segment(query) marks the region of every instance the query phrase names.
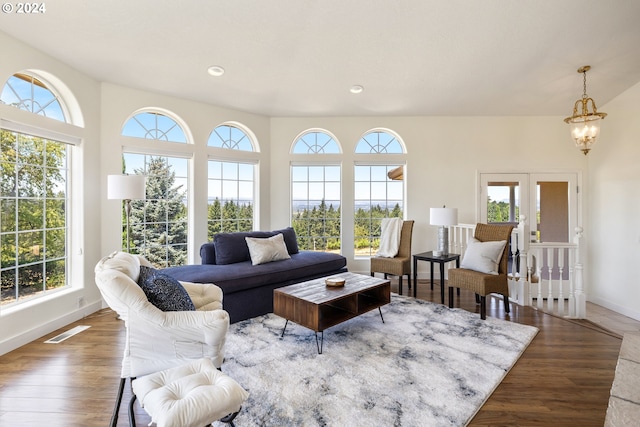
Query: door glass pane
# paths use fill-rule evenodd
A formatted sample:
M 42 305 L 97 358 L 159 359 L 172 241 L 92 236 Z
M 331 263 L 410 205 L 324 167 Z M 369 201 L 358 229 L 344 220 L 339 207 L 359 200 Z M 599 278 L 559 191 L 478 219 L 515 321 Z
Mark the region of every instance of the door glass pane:
M 520 191 L 518 182 L 488 182 L 487 187 L 487 223 L 510 223 L 517 224 L 520 213 Z
M 537 181 L 537 188 L 536 206 L 537 242 L 569 242 L 569 182 Z

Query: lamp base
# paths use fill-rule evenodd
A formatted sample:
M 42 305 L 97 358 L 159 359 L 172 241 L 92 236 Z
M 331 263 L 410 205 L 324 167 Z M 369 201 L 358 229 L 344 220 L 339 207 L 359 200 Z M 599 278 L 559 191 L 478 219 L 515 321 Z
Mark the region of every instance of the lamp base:
M 434 252 L 434 254 L 438 253 L 437 257 L 438 256 L 448 255 L 449 251 L 448 243 L 449 243 L 448 231 L 448 227 L 442 226 L 438 230 L 438 242 L 437 251 Z

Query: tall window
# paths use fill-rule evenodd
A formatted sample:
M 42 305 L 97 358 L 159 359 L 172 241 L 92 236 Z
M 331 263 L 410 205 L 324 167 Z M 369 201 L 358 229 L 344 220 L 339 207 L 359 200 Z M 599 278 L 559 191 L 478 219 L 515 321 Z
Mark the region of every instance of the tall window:
M 146 175 L 146 198 L 142 200 L 133 200 L 130 221 L 130 242 L 131 252 L 141 254 L 158 268 L 186 264 L 188 253 L 188 159 L 147 154 L 123 153 L 124 173 Z M 123 247 L 126 247 L 126 230 L 123 225 Z M 125 219 L 123 210 L 123 224 Z
M 254 211 L 255 177 L 256 163 L 244 161 L 221 160 L 216 158 L 217 154 L 211 154 L 208 164 L 208 239 L 211 241 L 216 233 L 224 232 L 251 231 L 254 227 Z M 216 127 L 211 133 L 208 140 L 208 146 L 227 150 L 235 152 L 228 157 L 238 157 L 237 151 L 255 152 L 254 143 L 250 134 L 238 125 L 232 124 L 224 124 Z
M 68 184 L 71 180 L 70 164 L 71 146 L 65 142 L 42 138 L 20 131 L 0 129 L 0 281 L 1 291 L 0 304 L 5 305 L 44 295 L 54 290 L 68 286 L 69 256 L 68 242 L 69 236 L 69 215 L 70 201 Z M 0 102 L 42 116 L 67 123 L 64 106 L 59 98 L 40 78 L 28 73 L 16 73 L 7 80 L 0 94 Z
M 208 240 L 213 240 L 214 234 L 222 232 L 249 231 L 253 230 L 254 170 L 254 164 L 209 160 L 208 165 Z
M 0 216 L 1 266 L 0 270 L 1 292 L 1 304 L 6 304 L 20 301 L 67 285 L 67 237 L 68 227 L 67 208 L 69 204 L 68 183 L 70 179 L 68 165 L 69 150 L 67 144 L 24 134 L 0 129 L 0 143 L 1 149 Z
M 375 255 L 379 247 L 380 241 L 382 219 L 389 217 L 404 218 L 404 186 L 403 177 L 407 175 L 397 171 L 403 171 L 404 166 L 395 155 L 404 153 L 403 146 L 395 135 L 385 131 L 372 131 L 363 136 L 356 146 L 355 154 L 373 154 L 380 157 L 380 161 L 370 162 L 365 161 L 357 162 L 354 168 L 354 178 L 355 182 L 354 195 L 354 244 L 355 256 L 365 257 Z
M 340 231 L 341 218 L 340 207 L 340 188 L 341 182 L 340 177 L 341 171 L 339 165 L 320 165 L 316 166 L 298 165 L 291 165 L 292 185 L 292 226 L 296 232 L 300 248 L 306 250 L 331 251 L 339 253 L 341 248 Z
M 314 130 L 305 132 L 297 138 L 292 148 L 292 153 L 312 155 L 308 159 L 314 163 L 301 162 L 291 165 L 291 178 L 292 182 L 291 197 L 292 214 L 291 223 L 296 232 L 300 248 L 306 250 L 341 252 L 341 166 L 334 161 L 330 162 L 324 154 L 340 154 L 340 147 L 333 137 L 327 132 Z
M 40 80 L 35 76 L 24 73 L 16 73 L 7 80 L 0 95 L 0 102 L 39 115 L 55 119 L 59 121 L 66 122 L 65 115 L 63 111 L 62 105 L 57 95 Z
M 186 143 L 187 141 L 184 131 L 180 125 L 172 118 L 166 115 L 156 112 L 141 112 L 130 118 L 125 124 L 122 131 L 122 135 L 147 139 L 152 139 L 171 142 Z

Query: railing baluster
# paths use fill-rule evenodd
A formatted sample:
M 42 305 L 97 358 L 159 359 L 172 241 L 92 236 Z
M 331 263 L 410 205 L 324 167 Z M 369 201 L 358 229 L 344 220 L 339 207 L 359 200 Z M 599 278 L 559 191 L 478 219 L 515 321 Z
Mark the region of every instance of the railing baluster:
M 543 254 L 543 248 L 537 248 L 536 253 L 536 269 L 538 280 L 538 288 L 537 307 L 541 310 L 543 307 L 542 287 L 543 281 L 542 276 Z
M 559 285 L 558 292 L 558 314 L 563 316 L 564 312 L 564 299 L 563 292 L 564 276 L 563 274 L 564 270 L 564 266 L 565 248 L 558 248 L 557 252 L 558 258 L 558 268 L 559 272 L 558 287 Z
M 548 286 L 547 309 L 549 312 L 553 312 L 554 307 L 553 288 L 553 274 L 552 274 L 554 263 L 555 265 L 555 259 L 554 254 L 555 252 L 553 248 L 548 248 L 545 250 L 546 254 L 548 275 Z

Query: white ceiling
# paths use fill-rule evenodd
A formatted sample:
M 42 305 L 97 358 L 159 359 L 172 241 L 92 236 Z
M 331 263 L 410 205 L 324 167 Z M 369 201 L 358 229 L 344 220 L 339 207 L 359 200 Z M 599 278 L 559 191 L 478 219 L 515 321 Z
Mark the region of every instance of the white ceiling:
M 570 115 L 573 104 L 582 94 L 582 75 L 575 71 L 584 64 L 593 66 L 587 74 L 587 90 L 599 107 L 640 81 L 640 0 L 173 0 L 47 0 L 44 15 L 0 14 L 0 30 L 42 51 L 99 80 L 269 116 L 468 115 Z M 208 75 L 207 68 L 212 65 L 224 66 L 226 73 L 217 79 Z M 356 83 L 365 87 L 363 94 L 353 95 L 348 89 Z

